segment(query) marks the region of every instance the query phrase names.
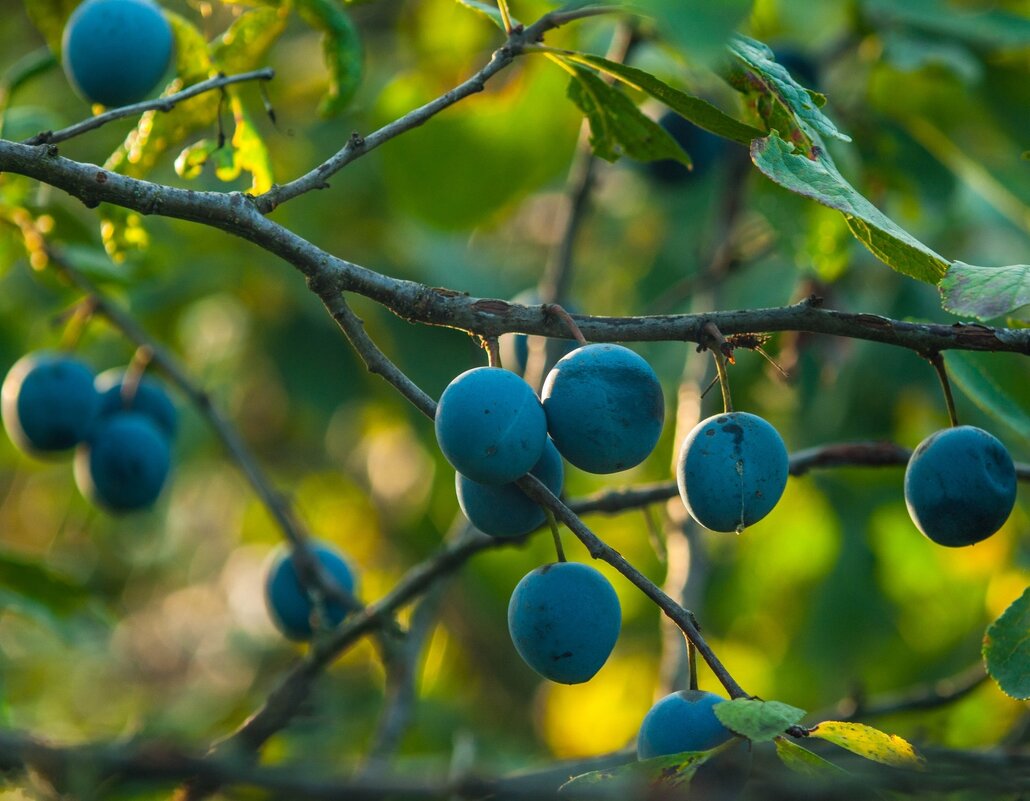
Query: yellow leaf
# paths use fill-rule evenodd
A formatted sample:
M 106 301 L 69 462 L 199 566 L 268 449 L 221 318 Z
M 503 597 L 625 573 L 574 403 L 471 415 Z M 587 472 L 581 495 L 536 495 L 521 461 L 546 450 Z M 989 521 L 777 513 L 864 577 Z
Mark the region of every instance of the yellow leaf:
M 920 769 L 924 767 L 925 761 L 907 741 L 895 735 L 891 735 L 864 724 L 835 721 L 822 722 L 810 732 L 810 736 L 823 739 L 870 760 L 897 767 Z

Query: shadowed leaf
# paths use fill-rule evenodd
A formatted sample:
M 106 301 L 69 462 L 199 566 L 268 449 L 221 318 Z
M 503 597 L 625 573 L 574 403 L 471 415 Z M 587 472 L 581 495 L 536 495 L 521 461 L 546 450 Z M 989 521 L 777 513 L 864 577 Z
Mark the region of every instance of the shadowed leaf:
M 939 285 L 944 309 L 956 315 L 966 315 L 985 320 L 1003 316 L 1030 305 L 1030 265 L 1021 264 L 999 267 L 983 267 L 955 261 Z M 1025 313 L 1020 316 L 1026 319 Z
M 1007 695 L 1018 700 L 1030 700 L 1030 586 L 1017 598 L 997 620 L 988 627 L 983 644 L 983 655 L 987 671 Z
M 756 742 L 768 741 L 781 734 L 789 727 L 798 723 L 805 716 L 805 711 L 777 701 L 764 701 L 739 698 L 716 704 L 713 708 L 716 717 L 729 729 Z

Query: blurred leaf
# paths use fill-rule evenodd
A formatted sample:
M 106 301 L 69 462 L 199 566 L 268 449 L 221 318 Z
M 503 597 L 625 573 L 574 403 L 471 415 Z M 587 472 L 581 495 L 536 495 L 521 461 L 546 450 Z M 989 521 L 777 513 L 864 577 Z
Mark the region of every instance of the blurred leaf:
M 50 49 L 56 57 L 60 58 L 62 50 L 62 40 L 64 28 L 68 18 L 81 0 L 24 0 L 24 8 L 27 16 L 42 35 Z
M 177 174 L 186 179 L 194 179 L 201 175 L 203 168 L 215 150 L 219 148 L 219 142 L 214 139 L 206 138 L 193 143 L 182 151 L 174 162 L 174 167 Z
M 46 130 L 53 130 L 61 126 L 61 121 L 52 109 L 42 107 L 23 105 L 19 105 L 8 109 L 3 113 L 1 134 L 4 138 L 15 141 L 24 139 Z
M 892 30 L 883 34 L 883 60 L 901 71 L 913 71 L 926 67 L 937 67 L 947 70 L 966 83 L 976 83 L 983 75 L 983 65 L 969 49 L 958 43 L 933 39 Z
M 836 721 L 822 722 L 810 732 L 810 736 L 825 740 L 869 760 L 897 767 L 922 768 L 925 761 L 906 740 L 895 735 L 890 735 L 865 724 Z
M 589 70 L 570 63 L 573 76 L 567 95 L 583 112 L 589 121 L 591 133 L 590 142 L 595 155 L 613 162 L 623 155 L 642 161 L 673 159 L 689 167 L 691 163 L 689 157 L 665 129 L 649 118 L 622 92 L 606 83 Z
M 11 606 L 37 615 L 41 612 L 57 618 L 64 618 L 79 612 L 91 602 L 90 589 L 51 569 L 41 562 L 8 552 L 0 552 L 0 607 Z
M 209 46 L 211 57 L 220 70 L 228 74 L 235 74 L 256 68 L 264 59 L 268 51 L 284 30 L 288 17 L 287 6 L 279 8 L 262 7 L 249 10 L 237 17 L 227 30 Z
M 0 109 L 5 109 L 9 103 L 11 97 L 20 87 L 33 78 L 49 70 L 57 64 L 56 58 L 48 47 L 42 47 L 31 51 L 17 60 L 5 70 L 0 78 Z
M 331 0 L 301 0 L 298 7 L 301 14 L 312 26 L 322 31 L 323 57 L 329 73 L 329 84 L 328 89 L 319 106 L 319 114 L 326 117 L 334 116 L 344 109 L 353 97 L 360 85 L 363 68 L 363 49 L 359 33 L 350 16 Z
M 1003 316 L 1030 305 L 1030 265 L 1013 265 L 1001 267 L 983 267 L 955 261 L 939 284 L 944 309 L 954 314 L 972 316 L 982 320 L 987 320 Z
M 933 0 L 907 0 L 903 4 L 892 0 L 863 0 L 861 4 L 868 18 L 876 25 L 907 25 L 935 35 L 965 41 L 973 45 L 990 48 L 1016 47 L 1030 43 L 1030 18 L 998 9 L 965 10 L 955 4 Z
M 562 58 L 567 62 L 576 62 L 593 67 L 658 100 L 686 119 L 711 132 L 742 144 L 749 144 L 752 140 L 763 136 L 765 132 L 736 120 L 705 100 L 685 93 L 670 86 L 647 72 L 597 56 L 583 53 L 568 53 Z
M 839 173 L 829 156 L 823 152 L 814 160 L 794 151 L 793 147 L 774 134 L 751 144 L 752 160 L 765 175 L 784 188 L 842 212 L 853 234 L 879 259 L 898 272 L 928 283 L 937 284 L 949 267 L 946 260 L 902 229 L 853 188 Z
M 577 794 L 587 792 L 594 787 L 603 787 L 607 797 L 616 797 L 613 793 L 620 792 L 627 798 L 634 797 L 635 793 L 646 788 L 660 788 L 659 792 L 684 787 L 689 784 L 699 767 L 737 741 L 731 740 L 710 750 L 657 757 L 633 762 L 613 768 L 589 772 L 572 778 L 559 788 L 559 793 Z
M 723 57 L 725 43 L 751 12 L 752 0 L 724 0 L 714 3 L 703 0 L 649 0 L 638 5 L 647 15 L 656 18 L 658 30 L 674 45 L 678 46 L 692 62 L 708 66 Z
M 504 29 L 503 20 L 499 10 L 495 4 L 473 0 L 456 0 L 459 4 L 476 12 L 481 15 L 486 17 L 496 24 L 499 28 Z M 512 18 L 512 25 L 519 24 Z
M 93 245 L 66 243 L 60 247 L 60 257 L 78 271 L 95 280 L 99 279 L 105 282 L 128 283 L 134 279 L 132 273 L 114 264 L 107 253 Z
M 814 778 L 831 778 L 847 775 L 847 771 L 785 737 L 776 737 L 774 741 L 778 757 L 788 769 L 800 774 Z
M 731 72 L 731 81 L 735 87 L 756 98 L 755 107 L 758 116 L 765 121 L 770 131 L 776 130 L 787 134 L 788 139 L 804 149 L 806 153 L 810 152 L 813 139 L 812 132 L 850 142 L 850 137 L 840 132 L 833 123 L 819 108 L 826 101 L 822 95 L 806 89 L 796 82 L 786 68 L 776 62 L 772 50 L 757 40 L 738 35 L 733 37 L 729 45 L 730 51 L 743 66 L 742 72 Z
M 219 170 L 215 172 L 221 180 L 233 180 L 243 172 L 249 172 L 252 176 L 252 183 L 247 192 L 253 195 L 257 195 L 269 190 L 272 185 L 272 168 L 269 153 L 264 141 L 256 131 L 248 114 L 237 97 L 233 97 L 232 102 L 235 124 L 234 134 L 232 140 L 232 163 L 231 170 Z
M 176 79 L 168 89 L 174 92 L 209 78 L 215 70 L 209 51 L 208 44 L 202 32 L 189 20 L 177 14 L 165 12 L 171 26 L 174 40 L 175 68 Z
M 727 728 L 755 742 L 769 741 L 781 734 L 788 728 L 798 723 L 806 715 L 805 711 L 777 701 L 765 701 L 739 698 L 716 704 L 713 709 L 716 716 Z
M 1023 406 L 996 384 L 970 355 L 959 351 L 951 351 L 946 356 L 947 369 L 952 380 L 977 407 L 1009 427 L 1025 439 L 1030 439 L 1030 416 Z
M 1030 586 L 986 630 L 983 646 L 983 656 L 987 671 L 1007 695 L 1018 700 L 1030 700 Z

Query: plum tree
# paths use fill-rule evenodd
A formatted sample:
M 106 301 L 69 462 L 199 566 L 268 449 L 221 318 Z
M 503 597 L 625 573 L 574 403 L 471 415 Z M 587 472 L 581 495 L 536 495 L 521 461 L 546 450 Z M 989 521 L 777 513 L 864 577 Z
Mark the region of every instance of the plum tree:
M 122 106 L 142 100 L 154 89 L 169 64 L 173 48 L 172 30 L 161 9 L 149 0 L 86 0 L 70 16 L 64 32 L 62 45 L 64 68 L 69 80 L 79 93 L 89 101 L 109 106 Z
M 513 644 L 521 657 L 531 668 L 544 677 L 558 683 L 575 684 L 587 681 L 603 666 L 615 645 L 621 628 L 621 608 L 615 591 L 608 580 L 595 568 L 577 562 L 556 562 L 539 567 L 523 577 L 513 591 L 508 608 L 508 625 Z
M 709 750 L 732 738 L 734 734 L 721 723 L 713 711 L 715 705 L 726 700 L 715 693 L 697 690 L 675 691 L 656 702 L 646 714 L 641 724 L 637 740 L 638 758 L 645 759 L 684 752 Z
M 76 455 L 75 466 L 76 481 L 83 494 L 105 509 L 114 512 L 126 512 L 138 510 L 151 506 L 159 497 L 171 467 L 171 450 L 167 436 L 148 415 L 133 411 L 120 411 L 100 419 Z
M 904 481 L 905 500 L 912 520 L 924 535 L 941 546 L 958 547 L 977 543 L 992 535 L 1005 523 L 1015 504 L 1017 481 L 1014 463 L 1007 449 L 997 438 L 980 428 L 966 425 L 940 430 L 923 440 L 914 451 L 906 469 Z
M 293 553 L 284 549 L 272 556 L 266 577 L 264 592 L 267 611 L 276 628 L 287 638 L 296 641 L 311 640 L 315 630 L 312 623 L 315 607 L 299 576 Z M 353 570 L 341 554 L 334 548 L 323 543 L 313 543 L 310 550 L 328 576 L 349 594 L 355 593 L 356 579 Z M 325 618 L 324 624 L 329 627 L 335 627 L 344 620 L 350 610 L 337 599 L 329 599 L 324 606 Z
M 456 492 L 460 508 L 471 523 L 482 532 L 495 537 L 512 537 L 524 535 L 541 526 L 546 520 L 546 514 L 542 508 L 528 497 L 516 484 L 489 485 L 476 482 L 456 472 Z M 560 494 L 563 485 L 564 471 L 561 458 L 551 440 L 547 438 L 542 456 L 529 473 L 540 479 L 554 495 Z
M 539 460 L 543 452 L 547 433 L 546 419 L 541 404 L 533 390 L 524 380 L 510 371 L 494 367 L 480 367 L 461 373 L 446 387 L 440 399 L 435 420 L 436 436 L 442 452 L 456 470 L 474 481 L 486 484 L 506 484 L 528 473 Z
M 14 442 L 24 451 L 37 455 L 57 453 L 71 449 L 88 436 L 100 408 L 100 398 L 94 386 L 93 372 L 85 364 L 71 356 L 46 352 L 27 354 L 11 367 L 2 385 L 2 416 L 5 427 Z
M 547 417 L 547 426 L 558 450 L 569 462 L 588 472 L 607 474 L 627 469 L 641 463 L 653 450 L 660 436 L 664 418 L 664 402 L 660 384 L 652 368 L 642 357 L 625 347 L 612 344 L 594 344 L 581 347 L 561 359 L 548 374 L 542 391 L 543 407 Z
M 788 455 L 782 439 L 776 430 L 764 419 L 746 412 L 731 412 L 710 417 L 700 422 L 686 437 L 682 443 L 676 470 L 677 483 L 681 497 L 692 517 L 708 529 L 724 532 L 739 531 L 765 517 L 774 507 L 783 493 L 788 475 Z
M 127 393 L 123 370 L 113 369 L 100 374 L 96 377 L 95 386 L 100 396 L 99 417 L 105 417 L 120 411 L 136 411 L 148 416 L 165 434 L 169 439 L 174 439 L 178 426 L 178 414 L 174 404 L 161 384 L 147 377 L 141 377 L 134 387 L 129 388 L 131 395 Z

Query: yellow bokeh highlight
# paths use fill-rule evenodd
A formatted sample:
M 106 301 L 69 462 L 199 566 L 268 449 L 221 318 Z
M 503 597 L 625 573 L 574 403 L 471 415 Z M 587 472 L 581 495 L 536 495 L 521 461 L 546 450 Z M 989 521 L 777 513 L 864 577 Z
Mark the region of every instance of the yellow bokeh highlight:
M 653 702 L 655 670 L 651 660 L 641 655 L 621 655 L 616 653 L 611 656 L 603 668 L 588 682 L 576 685 L 544 684 L 539 695 L 538 722 L 543 740 L 556 756 L 567 758 L 583 757 L 601 754 L 622 748 L 635 738 L 641 721 Z

